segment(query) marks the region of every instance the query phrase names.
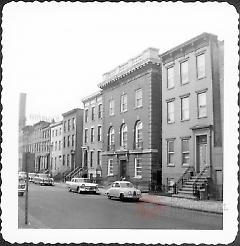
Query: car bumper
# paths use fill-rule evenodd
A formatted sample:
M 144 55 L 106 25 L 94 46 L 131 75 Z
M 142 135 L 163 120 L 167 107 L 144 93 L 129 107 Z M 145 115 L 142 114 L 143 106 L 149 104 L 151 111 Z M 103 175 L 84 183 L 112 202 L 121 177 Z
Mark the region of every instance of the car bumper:
M 86 188 L 82 188 L 81 191 L 86 192 L 95 192 L 99 191 L 99 189 L 95 187 L 84 187 Z
M 137 199 L 141 198 L 141 195 L 131 195 L 133 194 L 129 195 L 131 194 L 126 194 L 125 193 L 124 198 L 131 199 Z
M 54 182 L 48 181 L 41 181 L 40 184 L 47 185 L 54 185 Z

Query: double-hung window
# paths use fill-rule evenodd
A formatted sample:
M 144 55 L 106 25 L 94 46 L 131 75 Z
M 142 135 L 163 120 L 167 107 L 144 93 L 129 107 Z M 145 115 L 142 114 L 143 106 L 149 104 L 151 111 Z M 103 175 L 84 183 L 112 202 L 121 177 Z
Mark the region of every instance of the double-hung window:
M 172 67 L 168 67 L 167 70 L 167 88 L 170 89 L 174 87 L 174 66 L 170 66 Z
M 180 63 L 180 74 L 181 84 L 185 84 L 189 82 L 188 66 L 188 60 L 185 61 Z
M 110 99 L 109 102 L 109 113 L 110 117 L 112 115 L 114 115 L 115 105 L 115 101 L 112 99 Z
M 135 107 L 137 108 L 142 107 L 142 89 L 141 88 L 135 91 Z
M 95 142 L 94 141 L 94 128 L 91 128 L 91 143 Z
M 185 139 L 182 139 L 182 165 L 189 165 L 190 161 L 190 157 L 189 146 L 189 138 Z
M 120 105 L 120 112 L 124 112 L 127 111 L 127 94 L 123 94 L 122 96 L 121 94 Z
M 92 116 L 92 118 L 91 116 L 92 120 L 94 120 L 95 114 L 95 107 L 92 107 L 92 114 L 91 112 Z
M 101 151 L 97 151 L 97 165 L 101 165 Z
M 167 103 L 167 123 L 174 123 L 175 119 L 174 118 L 174 101 L 170 101 L 168 102 Z
M 86 109 L 85 112 L 85 121 L 87 124 L 88 120 L 88 109 Z
M 108 162 L 108 176 L 113 176 L 113 159 L 109 159 Z
M 84 143 L 87 143 L 88 141 L 88 129 L 85 129 L 84 134 Z
M 202 54 L 198 55 L 197 54 L 196 60 L 197 58 L 197 78 L 200 79 L 204 77 L 205 77 L 206 73 L 205 62 L 205 53 Z
M 102 139 L 102 126 L 98 126 L 98 141 L 101 141 Z
M 168 140 L 167 143 L 167 165 L 172 166 L 174 166 L 174 140 Z
M 139 121 L 136 123 L 135 130 L 135 147 L 136 149 L 144 147 L 142 146 L 143 144 L 143 125 L 141 121 Z
M 91 151 L 90 154 L 90 167 L 94 166 L 93 165 L 93 159 L 94 151 Z
M 121 137 L 120 142 L 121 140 L 120 145 L 120 146 L 124 148 L 125 150 L 127 147 L 127 125 L 125 124 L 124 123 L 121 127 L 120 133 Z
M 135 178 L 142 178 L 142 162 L 140 158 L 135 158 Z
M 189 120 L 189 97 L 190 96 L 181 98 L 181 119 L 182 121 L 187 120 Z
M 108 135 L 109 139 L 108 143 L 109 145 L 109 150 L 113 150 L 114 149 L 115 139 L 115 132 L 113 127 L 110 127 L 109 130 L 109 137 Z
M 198 118 L 206 117 L 207 115 L 207 111 L 206 96 L 206 92 L 201 92 L 203 93 L 198 93 L 197 96 L 198 112 Z
M 98 107 L 98 118 L 101 119 L 102 117 L 102 104 L 99 104 Z

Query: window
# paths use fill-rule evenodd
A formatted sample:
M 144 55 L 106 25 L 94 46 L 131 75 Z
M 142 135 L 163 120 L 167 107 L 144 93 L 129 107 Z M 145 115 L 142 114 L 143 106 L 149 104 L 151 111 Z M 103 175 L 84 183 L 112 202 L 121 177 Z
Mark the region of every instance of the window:
M 142 89 L 139 89 L 135 91 L 135 107 L 137 108 L 142 107 Z
M 72 146 L 75 146 L 75 135 L 72 135 Z
M 170 165 L 174 165 L 174 160 L 173 162 L 174 154 L 174 142 L 173 140 L 169 140 L 168 142 L 167 140 L 167 165 L 172 166 Z
M 102 126 L 98 126 L 98 141 L 101 141 L 102 139 Z
M 55 152 L 57 149 L 57 140 L 55 143 Z
M 183 97 L 185 98 L 181 98 L 181 119 L 182 121 L 187 120 L 189 120 L 189 97 Z
M 65 155 L 63 155 L 63 167 L 65 164 Z
M 139 158 L 135 158 L 135 178 L 142 178 L 142 166 L 141 159 Z
M 98 118 L 101 119 L 102 117 L 102 104 L 99 104 L 98 107 Z
M 108 162 L 108 176 L 113 176 L 113 159 L 109 159 Z
M 127 125 L 125 124 L 124 123 L 121 127 L 120 134 L 121 138 L 120 139 L 120 146 L 124 148 L 127 148 Z
M 142 148 L 143 146 L 143 133 L 142 131 L 143 125 L 141 121 L 138 121 L 135 126 L 135 148 Z
M 84 142 L 87 143 L 88 141 L 88 129 L 85 129 L 84 138 Z
M 75 118 L 72 118 L 72 128 L 74 131 L 75 127 Z
M 61 141 L 59 141 L 59 150 L 61 150 Z
M 63 141 L 63 148 L 65 148 L 66 144 L 66 138 L 64 136 Z
M 197 98 L 198 110 L 198 118 L 206 117 L 207 116 L 207 112 L 206 97 L 206 92 L 201 93 L 197 94 Z
M 61 135 L 61 132 L 62 128 L 59 128 L 59 135 Z
M 200 79 L 204 77 L 205 77 L 205 54 L 201 54 L 197 56 L 197 78 Z
M 94 166 L 93 165 L 93 157 L 94 151 L 91 151 L 90 154 L 90 167 Z
M 66 132 L 66 121 L 64 121 L 64 132 Z
M 69 154 L 67 154 L 67 166 L 69 166 L 70 159 L 69 158 Z
M 58 134 L 57 128 L 55 131 L 55 136 L 59 135 Z
M 185 84 L 189 82 L 188 71 L 188 61 L 183 61 L 185 62 L 181 62 L 180 65 L 180 74 L 181 84 Z
M 70 131 L 70 119 L 68 119 L 68 131 Z
M 92 144 L 94 141 L 94 128 L 91 128 L 91 140 L 90 140 Z
M 121 94 L 120 103 L 120 112 L 124 112 L 127 111 L 127 94 L 123 94 L 122 96 Z
M 52 137 L 54 137 L 54 130 L 52 130 Z
M 174 68 L 173 66 L 168 68 L 167 69 L 167 88 L 170 89 L 174 87 Z
M 67 139 L 67 145 L 69 148 L 70 144 L 70 134 Z
M 101 165 L 101 151 L 97 151 L 97 165 Z
M 114 148 L 115 138 L 115 132 L 113 127 L 110 127 L 109 130 L 109 139 L 108 144 L 109 142 L 109 148 L 112 149 Z
M 190 157 L 189 146 L 189 139 L 182 139 L 182 164 L 185 165 L 189 165 L 190 161 Z
M 174 123 L 174 101 L 170 101 L 172 102 L 167 102 L 167 122 L 170 123 Z
M 92 120 L 94 120 L 95 114 L 95 107 L 92 107 L 92 111 L 91 116 Z
M 60 154 L 59 157 L 59 164 L 60 164 L 62 159 L 60 158 L 62 158 Z
M 57 158 L 55 157 L 54 169 L 56 170 Z
M 114 115 L 115 106 L 115 102 L 112 98 L 109 102 L 109 115 Z
M 86 109 L 85 112 L 85 122 L 88 122 L 88 109 Z

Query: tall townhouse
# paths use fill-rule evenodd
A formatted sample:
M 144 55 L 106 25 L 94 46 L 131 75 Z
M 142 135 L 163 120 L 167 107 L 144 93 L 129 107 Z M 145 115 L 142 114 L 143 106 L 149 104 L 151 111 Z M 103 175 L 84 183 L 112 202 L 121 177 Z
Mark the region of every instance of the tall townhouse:
M 35 171 L 38 172 L 43 172 L 48 170 L 49 172 L 50 164 L 50 123 L 45 121 L 39 121 L 33 125 L 33 146 L 35 153 Z
M 208 182 L 208 188 L 212 196 L 221 198 L 222 192 L 223 161 L 222 138 L 222 123 L 223 121 L 221 105 L 223 106 L 223 73 L 223 42 L 218 41 L 217 36 L 208 33 L 204 33 L 166 52 L 161 55 L 162 63 L 162 180 L 164 185 L 168 186 L 174 184 L 184 184 L 178 191 L 181 197 L 194 191 L 192 186 L 195 182 L 185 182 L 190 180 L 194 181 L 198 177 L 199 182 Z
M 50 169 L 53 176 L 57 175 L 58 174 L 62 174 L 65 170 L 65 169 L 62 162 L 62 149 L 63 131 L 63 125 L 62 121 L 54 123 L 50 124 L 51 139 L 50 151 L 51 167 Z
M 101 177 L 101 163 L 102 141 L 102 120 L 103 110 L 101 90 L 89 96 L 82 99 L 84 107 L 83 131 L 83 142 L 82 151 L 83 151 L 82 155 L 83 161 L 82 159 L 83 166 L 86 171 L 84 175 L 91 179 L 97 179 Z
M 68 171 L 72 171 L 76 168 L 81 166 L 82 162 L 82 150 L 81 148 L 82 144 L 82 140 L 83 118 L 83 110 L 78 108 L 77 108 L 62 114 L 63 118 L 63 130 L 62 137 L 63 135 L 62 142 L 63 140 L 62 157 L 62 163 L 64 170 Z
M 106 182 L 117 180 L 123 177 L 131 181 L 143 189 L 149 189 L 150 184 L 156 185 L 161 183 L 161 88 L 161 67 L 158 49 L 150 48 L 141 53 L 140 55 L 117 67 L 111 71 L 103 75 L 103 80 L 98 86 L 102 89 L 103 111 L 103 142 L 102 165 L 102 176 Z

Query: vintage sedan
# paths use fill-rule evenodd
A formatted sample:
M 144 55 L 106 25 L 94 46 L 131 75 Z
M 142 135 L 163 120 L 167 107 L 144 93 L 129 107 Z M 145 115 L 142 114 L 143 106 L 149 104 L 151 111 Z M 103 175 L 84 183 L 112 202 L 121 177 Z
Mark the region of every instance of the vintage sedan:
M 26 183 L 24 178 L 19 178 L 18 181 L 18 196 L 23 196 L 26 190 Z
M 49 174 L 39 173 L 37 174 L 33 177 L 33 183 L 43 185 L 49 185 L 53 186 L 54 185 L 54 181 L 53 178 L 50 178 Z
M 18 178 L 21 179 L 25 179 L 25 181 L 27 176 L 26 172 L 22 171 L 21 171 L 19 172 L 18 173 Z
M 141 197 L 141 191 L 135 188 L 133 184 L 131 182 L 127 181 L 114 181 L 112 185 L 107 191 L 106 194 L 109 199 L 114 198 L 120 198 L 120 200 L 131 199 L 138 201 Z
M 28 174 L 29 182 L 33 182 L 33 180 L 36 175 L 36 173 L 30 173 Z
M 70 192 L 72 191 L 80 193 L 85 192 L 97 193 L 98 190 L 99 192 L 98 185 L 98 184 L 90 182 L 90 180 L 86 178 L 72 178 L 71 181 L 66 181 L 66 183 L 67 187 Z

